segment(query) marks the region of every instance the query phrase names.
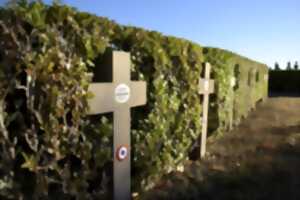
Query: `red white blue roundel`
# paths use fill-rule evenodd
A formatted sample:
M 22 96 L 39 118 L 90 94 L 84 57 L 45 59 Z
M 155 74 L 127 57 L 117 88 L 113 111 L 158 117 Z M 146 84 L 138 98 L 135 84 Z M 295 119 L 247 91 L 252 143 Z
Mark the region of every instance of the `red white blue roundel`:
M 128 157 L 128 152 L 129 154 L 128 149 L 126 146 L 120 146 L 117 151 L 117 158 L 119 161 L 123 161 L 124 160 Z

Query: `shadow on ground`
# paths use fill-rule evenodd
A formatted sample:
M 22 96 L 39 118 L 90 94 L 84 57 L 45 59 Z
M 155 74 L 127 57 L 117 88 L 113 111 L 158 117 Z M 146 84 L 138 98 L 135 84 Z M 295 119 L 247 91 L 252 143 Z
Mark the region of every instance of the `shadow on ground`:
M 235 163 L 235 166 L 231 165 L 229 169 L 207 162 L 205 165 L 198 163 L 191 163 L 186 167 L 186 171 L 183 173 L 176 172 L 166 176 L 154 190 L 145 195 L 145 199 L 194 199 L 217 200 L 223 199 L 234 200 L 246 200 L 263 199 L 284 200 L 288 199 L 292 200 L 296 200 L 300 199 L 300 149 L 300 144 L 293 146 L 287 143 L 283 145 L 277 150 L 270 148 L 258 148 L 254 155 L 248 154 L 249 161 L 242 163 Z M 256 162 L 252 159 L 256 157 Z
M 224 137 L 217 140 L 208 145 L 208 154 L 205 160 L 187 163 L 184 172 L 174 172 L 162 178 L 155 188 L 141 196 L 141 199 L 164 199 L 168 200 L 191 199 L 218 200 L 262 200 L 266 199 L 279 200 L 296 200 L 300 199 L 300 111 L 300 98 L 273 98 L 268 100 L 265 104 L 258 105 L 257 110 L 250 115 L 241 125 L 231 132 L 227 133 Z

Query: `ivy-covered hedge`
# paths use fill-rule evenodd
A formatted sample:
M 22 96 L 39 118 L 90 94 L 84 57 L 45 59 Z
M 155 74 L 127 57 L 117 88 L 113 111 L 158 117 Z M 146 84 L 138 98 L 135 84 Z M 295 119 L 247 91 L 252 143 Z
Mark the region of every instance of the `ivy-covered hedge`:
M 217 82 L 217 92 L 212 98 L 212 108 L 209 116 L 216 116 L 218 131 L 228 126 L 228 119 L 238 122 L 239 117 L 245 114 L 256 100 L 265 96 L 265 90 L 260 92 L 259 87 L 265 88 L 265 82 L 257 83 L 255 87 L 243 86 L 234 91 L 229 87 L 235 64 L 240 64 L 240 80 L 244 82 L 246 70 L 255 69 L 267 74 L 263 66 L 230 53 L 214 49 L 205 49 L 192 42 L 133 27 L 121 26 L 112 21 L 86 13 L 80 12 L 70 7 L 55 4 L 47 6 L 39 2 L 27 3 L 22 1 L 0 10 L 0 139 L 1 143 L 0 160 L 0 199 L 38 199 L 42 198 L 55 199 L 91 199 L 108 198 L 105 192 L 110 184 L 109 172 L 105 169 L 110 169 L 112 138 L 112 115 L 87 116 L 88 107 L 87 101 L 91 94 L 86 91 L 92 79 L 89 74 L 97 68 L 104 52 L 113 49 L 126 51 L 131 53 L 132 69 L 132 79 L 146 80 L 148 87 L 148 106 L 134 109 L 132 115 L 133 186 L 134 190 L 147 189 L 163 174 L 175 170 L 183 164 L 200 133 L 201 99 L 197 92 L 197 85 L 203 62 L 207 60 L 213 64 L 213 75 Z M 238 106 L 244 106 L 243 111 L 239 111 Z M 247 102 L 252 91 L 251 100 Z

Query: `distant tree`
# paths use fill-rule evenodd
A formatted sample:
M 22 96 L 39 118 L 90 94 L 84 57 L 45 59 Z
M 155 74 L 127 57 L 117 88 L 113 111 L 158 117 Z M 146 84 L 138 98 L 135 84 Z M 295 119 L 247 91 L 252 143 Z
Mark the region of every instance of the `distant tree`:
M 277 61 L 276 63 L 275 61 L 274 70 L 279 71 L 280 69 L 280 67 Z
M 299 68 L 298 62 L 296 61 L 294 65 L 294 70 L 298 70 Z
M 290 60 L 287 64 L 286 70 L 292 70 L 291 64 Z

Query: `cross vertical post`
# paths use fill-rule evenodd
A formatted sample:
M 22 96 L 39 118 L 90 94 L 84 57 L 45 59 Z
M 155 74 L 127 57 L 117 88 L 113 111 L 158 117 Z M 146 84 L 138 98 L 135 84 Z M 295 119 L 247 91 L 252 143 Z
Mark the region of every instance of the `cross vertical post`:
M 199 83 L 199 94 L 202 94 L 203 96 L 202 107 L 202 129 L 201 133 L 200 150 L 200 157 L 203 158 L 204 158 L 206 151 L 207 128 L 208 120 L 209 97 L 209 94 L 212 94 L 214 91 L 214 80 L 210 79 L 210 75 L 211 67 L 209 63 L 205 63 L 205 74 L 204 79 L 202 78 L 200 78 Z
M 114 200 L 127 200 L 131 199 L 131 171 L 130 126 L 130 108 L 146 104 L 146 83 L 142 81 L 130 81 L 130 55 L 131 54 L 119 51 L 114 51 L 110 53 L 108 58 L 105 58 L 105 65 L 100 67 L 98 71 L 96 70 L 95 76 L 102 76 L 106 80 L 111 80 L 106 76 L 111 76 L 112 82 L 110 83 L 94 83 L 90 84 L 89 91 L 93 93 L 94 97 L 89 100 L 90 111 L 90 115 L 111 112 L 113 112 L 113 127 L 114 131 L 113 136 L 113 186 Z

